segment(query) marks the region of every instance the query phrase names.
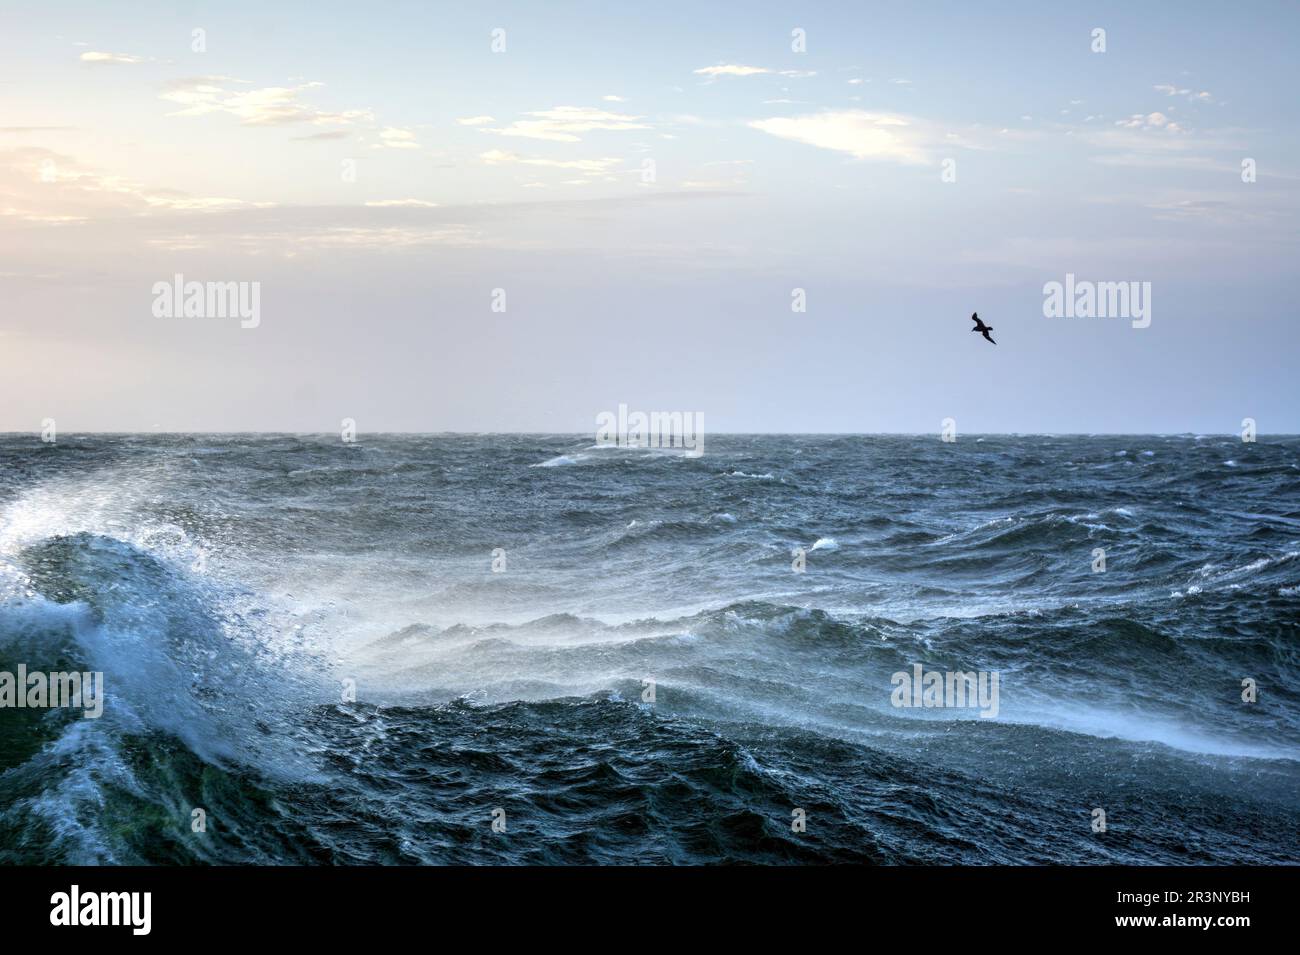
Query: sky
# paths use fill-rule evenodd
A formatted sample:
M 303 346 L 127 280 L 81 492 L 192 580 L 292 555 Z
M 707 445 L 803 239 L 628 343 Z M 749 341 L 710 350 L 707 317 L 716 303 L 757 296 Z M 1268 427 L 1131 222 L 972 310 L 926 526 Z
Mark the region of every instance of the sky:
M 364 431 L 593 432 L 598 414 L 619 408 L 700 413 L 706 432 L 938 432 L 946 417 L 962 432 L 1237 432 L 1250 416 L 1261 433 L 1300 433 L 1300 320 L 1294 288 L 1300 194 L 1295 3 L 995 3 L 482 3 L 0 2 L 0 431 L 152 431 L 336 431 L 345 417 Z M 1046 316 L 1044 286 L 1067 279 L 1149 288 L 1150 319 Z M 257 320 L 170 312 L 157 290 L 175 278 L 257 290 Z M 995 346 L 970 331 L 973 311 L 994 328 Z

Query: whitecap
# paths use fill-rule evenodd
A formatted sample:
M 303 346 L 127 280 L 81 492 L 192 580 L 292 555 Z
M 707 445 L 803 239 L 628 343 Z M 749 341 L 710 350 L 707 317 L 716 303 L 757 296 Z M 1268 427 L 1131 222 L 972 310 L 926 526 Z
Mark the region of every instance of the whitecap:
M 543 462 L 530 465 L 531 468 L 547 468 L 574 465 L 585 459 L 586 455 L 579 454 L 575 456 L 565 455 L 560 455 Z

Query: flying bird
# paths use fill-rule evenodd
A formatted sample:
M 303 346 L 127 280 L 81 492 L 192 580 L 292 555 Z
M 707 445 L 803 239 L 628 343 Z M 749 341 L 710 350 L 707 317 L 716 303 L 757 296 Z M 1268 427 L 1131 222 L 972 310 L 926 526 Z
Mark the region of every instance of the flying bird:
M 996 345 L 996 343 L 989 334 L 993 326 L 989 326 L 980 320 L 977 313 L 973 313 L 971 317 L 975 323 L 975 327 L 970 331 L 982 333 L 983 337 L 990 342 Z

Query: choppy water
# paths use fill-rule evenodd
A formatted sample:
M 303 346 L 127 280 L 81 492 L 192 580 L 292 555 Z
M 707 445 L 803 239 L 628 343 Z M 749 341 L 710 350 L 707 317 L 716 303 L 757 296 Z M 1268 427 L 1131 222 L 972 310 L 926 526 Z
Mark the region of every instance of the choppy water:
M 709 437 L 705 456 L 591 447 L 591 438 L 564 436 L 365 437 L 350 446 L 331 436 L 66 436 L 52 446 L 14 435 L 0 437 L 0 669 L 100 670 L 109 696 L 98 721 L 64 710 L 0 709 L 0 862 L 106 863 L 953 862 L 1300 863 L 1300 439 L 1201 437 L 922 437 Z M 1000 711 L 894 708 L 890 675 L 919 663 L 928 669 L 998 671 Z M 207 811 L 208 832 L 191 833 L 192 808 Z M 1241 701 L 1245 677 L 1258 681 L 1258 703 Z M 357 703 L 339 702 L 346 679 L 356 680 Z M 1091 831 L 1096 807 L 1107 812 L 1108 832 Z M 806 574 L 792 571 L 793 549 L 806 550 Z M 807 832 L 791 831 L 792 810 L 805 810 Z M 1094 548 L 1106 549 L 1106 572 L 1093 573 Z M 492 831 L 493 810 L 505 810 L 506 832 Z M 493 549 L 504 548 L 505 571 L 492 572 Z

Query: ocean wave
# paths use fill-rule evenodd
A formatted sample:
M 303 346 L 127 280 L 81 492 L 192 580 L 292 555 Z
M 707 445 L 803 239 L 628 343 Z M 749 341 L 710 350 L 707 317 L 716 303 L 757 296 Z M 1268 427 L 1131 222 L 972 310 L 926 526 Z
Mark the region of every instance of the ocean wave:
M 0 862 L 362 863 L 672 861 L 944 861 L 1075 863 L 1095 858 L 1096 843 L 1080 810 L 1108 791 L 1145 823 L 1107 851 L 1112 862 L 1300 860 L 1297 669 L 1288 622 L 1299 614 L 1300 489 L 1294 478 L 1300 442 L 1175 438 L 989 438 L 951 447 L 912 438 L 717 436 L 699 467 L 639 449 L 592 449 L 576 436 L 473 436 L 367 437 L 364 456 L 325 437 L 93 437 L 44 454 L 9 446 L 0 478 L 0 663 L 103 670 L 110 696 L 103 718 L 0 709 Z M 890 677 L 921 663 L 927 670 L 999 672 L 1000 715 L 893 707 Z M 484 837 L 491 807 L 509 814 L 511 838 Z M 208 808 L 213 825 L 201 841 L 187 828 L 192 806 Z M 808 540 L 817 557 L 797 574 L 790 548 Z M 809 832 L 787 836 L 793 807 L 808 810 Z M 1258 681 L 1258 703 L 1242 701 L 1242 678 Z M 344 679 L 356 682 L 356 702 L 340 697 Z M 1106 550 L 1105 572 L 1093 572 L 1094 549 Z M 491 572 L 498 546 L 510 564 Z
M 29 775 L 46 776 L 39 794 L 20 801 L 20 809 L 41 820 L 71 862 L 120 862 L 112 835 L 94 820 L 110 791 L 158 796 L 150 782 L 134 776 L 126 753 L 142 739 L 172 740 L 199 764 L 224 769 L 251 764 L 261 776 L 283 779 L 313 778 L 319 772 L 291 741 L 296 707 L 329 693 L 323 667 L 278 633 L 261 629 L 269 620 L 249 616 L 248 598 L 193 570 L 185 553 L 176 561 L 176 541 L 185 539 L 178 529 L 155 525 L 137 536 L 155 547 L 83 531 L 27 544 L 11 556 L 11 572 L 20 573 L 27 591 L 0 603 L 0 656 L 11 668 L 21 662 L 30 671 L 77 671 L 103 673 L 103 715 L 87 720 L 77 711 L 55 711 L 59 735 L 24 765 L 11 769 L 16 787 Z
M 574 455 L 563 454 L 529 466 L 533 468 L 548 468 L 570 466 L 580 464 L 589 459 L 589 456 L 584 454 L 572 454 Z

